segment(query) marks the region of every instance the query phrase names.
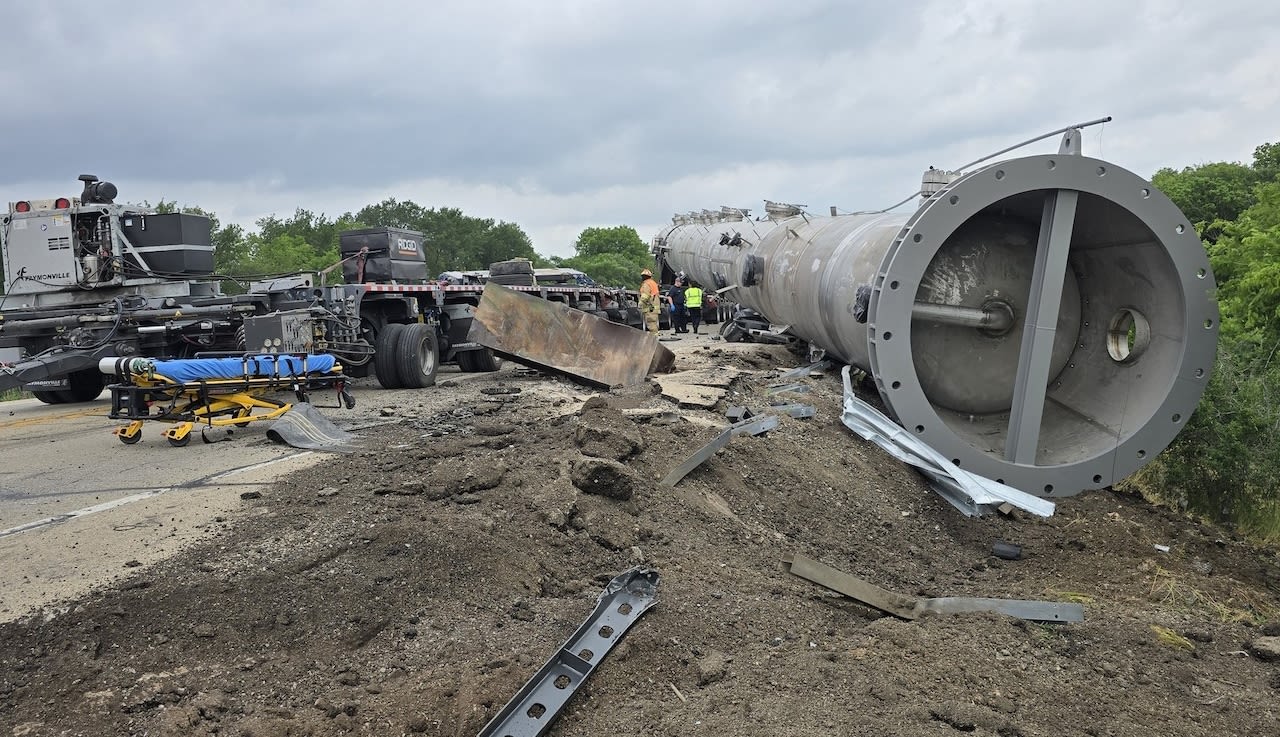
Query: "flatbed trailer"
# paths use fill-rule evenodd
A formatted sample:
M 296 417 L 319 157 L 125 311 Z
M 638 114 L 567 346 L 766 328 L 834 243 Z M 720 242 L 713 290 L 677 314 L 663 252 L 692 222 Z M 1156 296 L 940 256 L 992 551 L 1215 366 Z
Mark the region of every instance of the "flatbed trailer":
M 643 325 L 636 292 L 582 283 L 580 271 L 532 269 L 528 261 L 497 262 L 479 277 L 460 284 L 427 277 L 422 233 L 387 226 L 340 233 L 344 284 L 326 285 L 324 275 L 300 274 L 253 282 L 244 294 L 224 294 L 214 268 L 210 220 L 199 213 L 161 213 L 142 206 L 115 203 L 116 186 L 85 174 L 81 196 L 12 202 L 0 221 L 0 250 L 7 280 L 0 298 L 0 348 L 18 348 L 18 360 L 0 366 L 0 391 L 22 386 L 47 404 L 95 400 L 106 384 L 97 364 L 103 358 L 141 357 L 165 360 L 193 358 L 205 353 L 333 353 L 351 377 L 375 375 L 386 388 L 412 388 L 432 385 L 440 363 L 456 363 L 465 371 L 496 371 L 501 361 L 489 350 L 466 339 L 486 279 L 638 329 Z

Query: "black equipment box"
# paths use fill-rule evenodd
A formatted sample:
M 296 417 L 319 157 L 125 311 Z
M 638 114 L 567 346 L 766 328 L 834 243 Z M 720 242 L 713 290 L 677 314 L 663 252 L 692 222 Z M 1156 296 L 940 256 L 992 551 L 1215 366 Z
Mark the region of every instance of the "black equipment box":
M 340 254 L 343 259 L 343 272 L 345 283 L 352 284 L 374 282 L 418 282 L 427 280 L 427 268 L 424 251 L 424 237 L 422 233 L 398 228 L 381 227 L 346 231 L 340 234 Z M 359 255 L 363 248 L 368 250 L 363 259 Z
M 214 273 L 214 257 L 211 239 L 211 222 L 206 216 L 184 213 L 167 213 L 163 214 L 126 214 L 120 217 L 120 231 L 156 276 L 204 276 Z M 142 272 L 142 266 L 134 256 L 126 252 L 127 276 L 150 276 Z

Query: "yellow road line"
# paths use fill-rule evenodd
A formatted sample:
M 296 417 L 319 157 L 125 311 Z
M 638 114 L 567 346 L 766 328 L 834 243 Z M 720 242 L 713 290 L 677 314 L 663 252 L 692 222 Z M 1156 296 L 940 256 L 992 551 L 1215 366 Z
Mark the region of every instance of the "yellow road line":
M 60 420 L 98 415 L 105 417 L 107 412 L 99 407 L 73 412 L 18 419 L 0 423 L 0 429 L 25 427 L 35 425 L 48 424 Z

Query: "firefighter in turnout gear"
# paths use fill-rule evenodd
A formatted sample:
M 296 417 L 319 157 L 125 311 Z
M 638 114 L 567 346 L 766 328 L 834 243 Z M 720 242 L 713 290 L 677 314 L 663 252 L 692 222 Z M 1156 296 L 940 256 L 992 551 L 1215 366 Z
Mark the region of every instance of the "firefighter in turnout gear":
M 646 268 L 641 272 L 640 299 L 640 307 L 644 317 L 647 331 L 657 334 L 659 330 L 660 289 L 658 284 L 653 278 L 652 271 Z

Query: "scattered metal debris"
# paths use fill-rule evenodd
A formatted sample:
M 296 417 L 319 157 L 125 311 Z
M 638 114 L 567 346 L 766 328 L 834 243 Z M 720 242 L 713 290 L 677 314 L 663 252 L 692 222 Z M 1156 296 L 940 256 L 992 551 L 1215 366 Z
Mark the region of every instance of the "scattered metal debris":
M 568 701 L 609 651 L 644 612 L 657 603 L 657 593 L 660 577 L 655 569 L 636 567 L 615 577 L 604 589 L 594 610 L 564 644 L 479 733 L 479 737 L 539 737 L 547 732 Z
M 696 451 L 663 478 L 659 484 L 669 487 L 674 487 L 694 469 L 714 456 L 719 450 L 727 445 L 733 436 L 744 435 L 758 436 L 778 427 L 780 419 L 772 414 L 741 420 L 724 429 L 709 442 Z
M 668 684 L 672 690 L 682 703 L 687 703 L 688 700 L 682 692 L 676 687 L 674 683 L 670 682 Z
M 1021 547 L 1015 544 L 998 541 L 993 544 L 992 553 L 995 557 L 1007 560 L 1020 560 L 1022 556 L 1022 551 Z
M 439 413 L 419 419 L 410 420 L 408 424 L 415 429 L 423 431 L 422 437 L 440 437 L 448 435 L 474 435 L 474 427 L 471 421 L 476 415 L 475 411 L 467 407 L 457 407 L 445 412 Z
M 522 389 L 518 387 L 487 387 L 480 389 L 480 393 L 487 395 L 513 395 L 521 393 Z
M 811 405 L 794 403 L 790 404 L 780 404 L 771 406 L 769 410 L 782 414 L 786 414 L 793 418 L 799 419 L 810 418 L 816 415 L 816 408 Z
M 766 391 L 766 395 L 773 395 L 783 393 L 790 393 L 803 394 L 810 393 L 811 389 L 809 386 L 800 384 L 776 384 L 769 387 Z
M 352 434 L 339 428 L 311 404 L 304 402 L 296 402 L 290 410 L 270 425 L 266 432 L 267 437 L 275 442 L 289 445 L 297 448 L 332 451 L 350 451 L 355 438 Z
M 731 436 L 744 435 L 758 436 L 778 427 L 780 422 L 778 416 L 768 415 L 750 418 L 736 423 L 729 428 Z
M 1054 503 L 990 479 L 963 470 L 855 395 L 852 388 L 849 369 L 846 365 L 842 372 L 844 387 L 844 406 L 841 421 L 860 437 L 873 442 L 902 462 L 915 466 L 930 480 L 935 491 L 967 516 L 981 516 L 1006 503 L 1040 516 L 1052 516 L 1055 508 Z
M 694 469 L 710 458 L 717 452 L 728 444 L 733 434 L 733 428 L 729 427 L 722 431 L 708 443 L 696 451 L 661 480 L 660 484 L 669 487 L 674 487 L 689 473 Z
M 653 335 L 570 307 L 561 303 L 549 301 L 490 282 L 486 285 L 469 330 L 468 340 L 491 349 L 505 358 L 542 370 L 556 372 L 597 387 L 630 386 L 643 382 L 649 373 L 671 371 L 675 355 Z
M 1080 622 L 1084 620 L 1083 606 L 1079 604 L 1028 600 L 960 597 L 925 598 L 907 596 L 886 590 L 857 577 L 798 554 L 790 554 L 784 557 L 784 564 L 792 574 L 854 599 L 873 608 L 903 619 L 914 620 L 928 614 L 951 614 L 981 612 L 992 612 L 1027 620 L 1046 622 Z
M 733 406 L 726 409 L 725 416 L 730 422 L 735 423 L 748 419 L 756 415 L 755 413 L 747 407 L 743 406 Z
M 822 372 L 832 367 L 831 361 L 827 360 L 821 360 L 814 363 L 804 366 L 794 368 L 786 371 L 779 375 L 779 380 L 784 381 L 811 376 L 816 372 Z

